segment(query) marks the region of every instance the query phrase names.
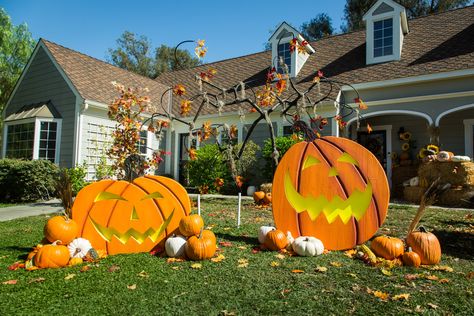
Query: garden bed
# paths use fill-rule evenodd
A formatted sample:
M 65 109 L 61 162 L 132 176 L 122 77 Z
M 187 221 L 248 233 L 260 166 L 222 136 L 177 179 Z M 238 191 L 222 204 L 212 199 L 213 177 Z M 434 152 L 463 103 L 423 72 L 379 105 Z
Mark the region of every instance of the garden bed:
M 202 214 L 206 223 L 216 234 L 223 260 L 219 262 L 205 261 L 198 264 L 189 261 L 169 263 L 166 258 L 153 256 L 147 253 L 141 254 L 112 256 L 90 265 L 87 271 L 81 272 L 86 265 L 60 269 L 47 269 L 28 272 L 24 270 L 9 271 L 8 267 L 14 262 L 24 257 L 35 243 L 42 239 L 45 215 L 0 223 L 0 298 L 2 302 L 2 314 L 52 314 L 68 310 L 83 314 L 178 314 L 199 315 L 306 314 L 367 314 L 384 313 L 403 314 L 420 312 L 442 314 L 469 314 L 474 308 L 474 211 L 428 210 L 421 223 L 436 234 L 440 240 L 443 251 L 441 270 L 419 269 L 404 267 L 392 269 L 389 275 L 378 268 L 368 266 L 358 260 L 349 258 L 342 252 L 332 252 L 316 257 L 292 257 L 274 252 L 256 251 L 258 227 L 272 221 L 271 210 L 254 207 L 251 202 L 245 201 L 242 211 L 242 227 L 236 228 L 236 200 L 201 200 Z M 415 208 L 393 206 L 389 211 L 388 219 L 378 232 L 403 238 L 410 222 L 416 212 Z M 10 280 L 17 280 L 15 284 L 1 284 Z

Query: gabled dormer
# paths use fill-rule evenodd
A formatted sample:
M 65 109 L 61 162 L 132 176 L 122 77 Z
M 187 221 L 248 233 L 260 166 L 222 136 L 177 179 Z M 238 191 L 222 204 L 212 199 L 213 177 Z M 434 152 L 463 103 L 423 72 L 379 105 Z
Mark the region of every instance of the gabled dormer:
M 408 26 L 406 12 L 405 8 L 399 4 L 391 0 L 378 0 L 366 13 L 363 18 L 366 24 L 366 64 L 372 64 L 400 60 L 402 51 L 404 37 L 408 32 Z
M 272 56 L 272 67 L 275 67 L 279 73 L 283 73 L 279 63 L 280 57 L 287 66 L 290 77 L 296 77 L 306 61 L 308 59 L 309 55 L 315 52 L 313 48 L 308 44 L 304 45 L 305 41 L 301 34 L 294 28 L 284 21 L 276 30 L 269 39 L 269 43 L 271 44 Z M 303 45 L 305 52 L 300 52 L 297 48 L 291 53 L 291 41 L 295 39 L 299 45 Z

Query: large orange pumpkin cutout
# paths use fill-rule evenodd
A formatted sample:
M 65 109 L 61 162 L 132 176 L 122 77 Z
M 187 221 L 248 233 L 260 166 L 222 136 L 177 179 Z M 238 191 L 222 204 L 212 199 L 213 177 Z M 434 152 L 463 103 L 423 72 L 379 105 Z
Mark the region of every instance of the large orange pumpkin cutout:
M 276 227 L 283 231 L 290 231 L 293 236 L 313 236 L 321 240 L 327 249 L 334 250 L 340 250 L 352 248 L 363 243 L 372 237 L 385 220 L 389 199 L 389 186 L 384 170 L 374 155 L 364 147 L 348 139 L 329 136 L 317 139 L 312 142 L 303 142 L 293 145 L 283 157 L 276 170 L 273 182 L 273 214 Z
M 104 180 L 88 185 L 78 193 L 72 209 L 72 218 L 77 222 L 80 229 L 80 236 L 89 240 L 95 249 L 104 249 L 109 254 L 144 252 L 148 252 L 168 236 L 173 234 L 178 228 L 180 220 L 185 216 L 189 215 L 191 207 L 189 198 L 185 189 L 177 182 L 169 178 L 158 176 L 146 176 L 137 178 L 133 182 L 109 180 Z

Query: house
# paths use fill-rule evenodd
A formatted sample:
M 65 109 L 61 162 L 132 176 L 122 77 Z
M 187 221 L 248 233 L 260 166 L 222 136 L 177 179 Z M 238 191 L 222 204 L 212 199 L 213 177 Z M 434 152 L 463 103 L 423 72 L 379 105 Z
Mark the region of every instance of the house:
M 349 137 L 369 147 L 378 156 L 390 179 L 393 170 L 392 152 L 401 153 L 402 142 L 398 132 L 409 131 L 412 135 L 412 158 L 421 146 L 439 139 L 442 148 L 460 154 L 473 155 L 474 141 L 474 6 L 407 20 L 405 8 L 391 0 L 378 0 L 364 16 L 365 30 L 327 37 L 308 44 L 305 52 L 290 53 L 289 44 L 293 38 L 303 39 L 296 29 L 283 22 L 269 40 L 272 50 L 203 65 L 187 70 L 176 71 L 159 76 L 155 81 L 135 75 L 79 53 L 44 40 L 40 41 L 28 65 L 18 82 L 4 113 L 5 122 L 2 156 L 12 156 L 14 145 L 36 158 L 45 158 L 41 132 L 54 130 L 55 125 L 47 122 L 57 122 L 55 161 L 67 166 L 84 163 L 94 166 L 93 141 L 100 141 L 98 128 L 114 126 L 106 117 L 106 105 L 115 97 L 109 82 L 113 80 L 127 85 L 136 84 L 150 88 L 152 100 L 159 100 L 166 89 L 178 83 L 185 85 L 189 95 L 197 94 L 199 88 L 195 81 L 196 73 L 205 72 L 211 67 L 218 72 L 212 80 L 217 86 L 230 87 L 246 82 L 246 93 L 252 93 L 265 85 L 267 70 L 273 66 L 279 69 L 278 60 L 283 59 L 288 66 L 290 75 L 300 88 L 309 87 L 318 70 L 333 80 L 347 84 L 333 86 L 328 100 L 318 105 L 318 114 L 328 118 L 329 124 L 323 129 L 322 134 Z M 248 105 L 234 105 L 220 113 L 212 108 L 205 107 L 194 126 L 200 126 L 206 121 L 238 125 L 238 141 L 243 141 L 257 114 L 248 112 Z M 173 154 L 165 160 L 162 171 L 179 178 L 181 162 L 187 159 L 184 147 L 188 143 L 189 131 L 187 126 L 176 123 L 161 145 Z M 353 100 L 357 97 L 356 90 L 369 108 L 360 112 L 363 124 L 358 128 L 357 113 L 337 106 L 337 102 L 345 102 L 355 107 Z M 278 136 L 291 133 L 289 124 L 276 113 L 271 118 Z M 250 137 L 260 146 L 269 135 L 267 124 L 260 123 Z M 171 109 L 179 117 L 179 98 L 168 94 L 163 104 L 153 104 Z M 18 129 L 21 135 L 26 134 L 28 147 L 21 147 L 9 142 Z M 341 131 L 334 118 L 337 114 L 343 116 L 348 125 Z M 364 128 L 366 121 L 374 130 L 369 134 Z M 150 141 L 153 148 L 153 135 L 146 135 Z M 328 87 L 321 86 L 321 93 L 326 93 Z M 193 115 L 188 116 L 182 118 L 189 121 Z M 18 128 L 20 123 L 31 123 Z M 92 178 L 93 167 L 89 171 Z

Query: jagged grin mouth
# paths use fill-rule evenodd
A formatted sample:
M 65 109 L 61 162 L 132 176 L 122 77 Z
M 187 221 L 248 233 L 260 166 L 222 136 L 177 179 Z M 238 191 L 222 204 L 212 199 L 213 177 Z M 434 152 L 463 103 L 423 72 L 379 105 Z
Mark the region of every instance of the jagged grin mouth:
M 322 212 L 330 224 L 334 222 L 338 216 L 344 224 L 347 224 L 352 216 L 359 221 L 365 214 L 370 204 L 372 196 L 372 186 L 370 182 L 367 185 L 364 191 L 354 190 L 348 198 L 344 200 L 340 197 L 336 195 L 330 201 L 323 195 L 316 197 L 309 195 L 306 197 L 302 196 L 294 187 L 288 172 L 286 172 L 284 182 L 285 195 L 289 203 L 298 214 L 306 211 L 312 221 L 314 221 Z

